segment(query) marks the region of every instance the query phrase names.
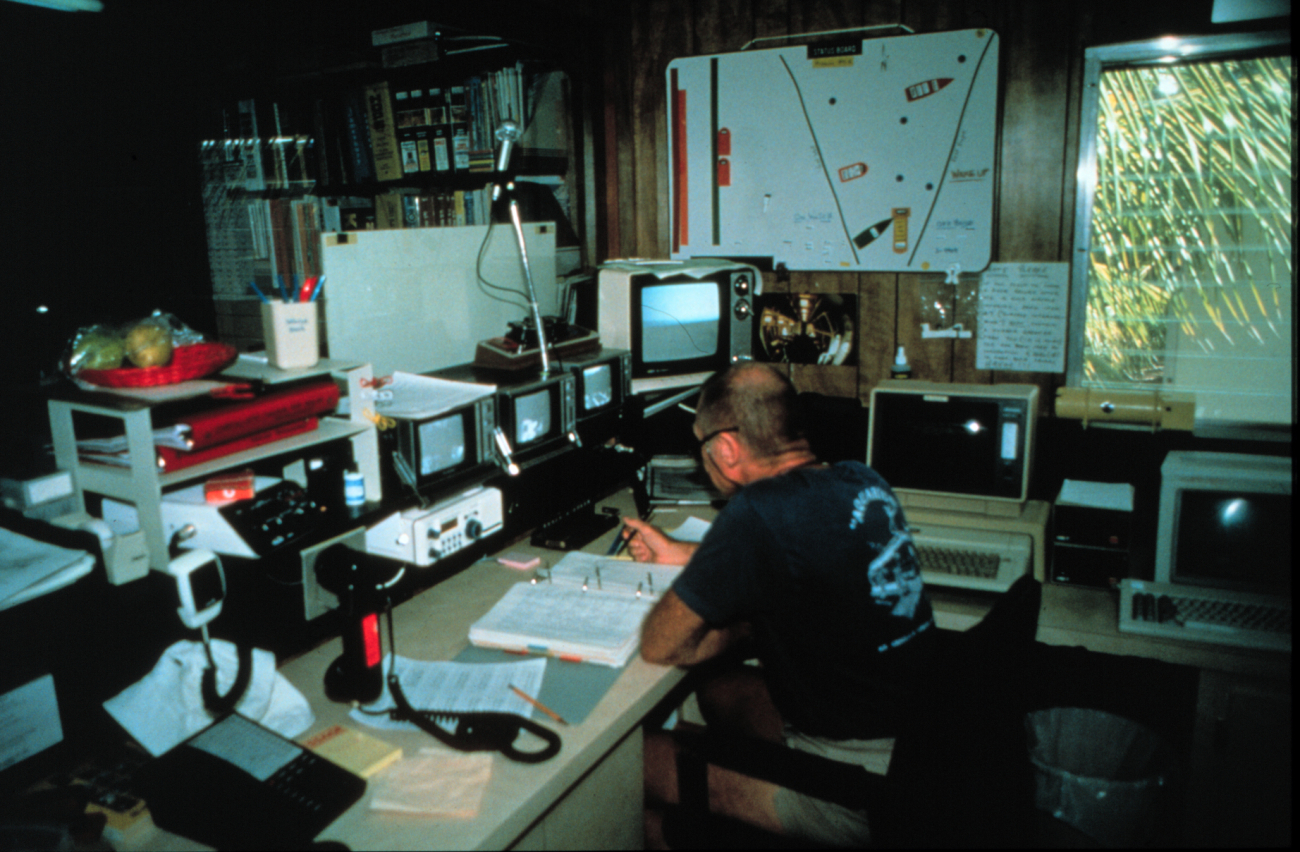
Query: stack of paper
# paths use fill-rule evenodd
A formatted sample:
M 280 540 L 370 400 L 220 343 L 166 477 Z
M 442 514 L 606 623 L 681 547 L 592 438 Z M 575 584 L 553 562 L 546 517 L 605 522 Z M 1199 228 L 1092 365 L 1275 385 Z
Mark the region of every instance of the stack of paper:
M 84 551 L 65 548 L 37 541 L 7 529 L 0 529 L 0 611 L 61 588 L 90 573 L 95 564 L 95 558 Z

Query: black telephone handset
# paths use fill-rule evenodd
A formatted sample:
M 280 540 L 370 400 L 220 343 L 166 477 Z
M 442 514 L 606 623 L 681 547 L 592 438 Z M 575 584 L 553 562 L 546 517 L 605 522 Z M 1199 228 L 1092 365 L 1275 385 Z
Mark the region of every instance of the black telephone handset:
M 166 830 L 221 849 L 301 849 L 364 794 L 366 782 L 356 775 L 237 713 L 228 714 L 140 769 L 135 778 L 137 790 L 147 803 L 155 824 Z

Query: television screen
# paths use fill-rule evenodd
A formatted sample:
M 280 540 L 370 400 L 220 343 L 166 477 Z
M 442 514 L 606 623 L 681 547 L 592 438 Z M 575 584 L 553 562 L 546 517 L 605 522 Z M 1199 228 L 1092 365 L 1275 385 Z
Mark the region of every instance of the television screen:
M 465 417 L 460 414 L 455 414 L 421 423 L 418 428 L 419 475 L 423 477 L 453 468 L 465 461 L 466 451 Z
M 679 282 L 647 285 L 640 290 L 642 361 L 647 365 L 715 355 L 719 348 L 720 310 L 719 286 L 715 281 Z
M 609 364 L 602 364 L 586 368 L 582 371 L 583 383 L 583 395 L 582 412 L 590 412 L 610 404 L 613 400 L 614 389 L 613 382 L 613 367 Z
M 1291 495 L 1184 488 L 1179 497 L 1175 576 L 1178 581 L 1232 588 L 1290 596 L 1291 554 Z
M 523 447 L 536 440 L 546 437 L 552 430 L 552 394 L 548 388 L 517 397 L 514 404 L 515 422 L 515 444 L 517 448 Z

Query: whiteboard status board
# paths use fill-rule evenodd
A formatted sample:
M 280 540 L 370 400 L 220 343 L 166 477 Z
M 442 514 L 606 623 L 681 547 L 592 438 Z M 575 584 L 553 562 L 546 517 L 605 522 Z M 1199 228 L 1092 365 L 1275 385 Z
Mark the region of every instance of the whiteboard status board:
M 800 46 L 676 59 L 667 66 L 672 256 L 768 257 L 792 270 L 899 271 L 980 271 L 990 262 L 997 125 L 998 35 L 982 29 L 873 39 L 832 46 Z

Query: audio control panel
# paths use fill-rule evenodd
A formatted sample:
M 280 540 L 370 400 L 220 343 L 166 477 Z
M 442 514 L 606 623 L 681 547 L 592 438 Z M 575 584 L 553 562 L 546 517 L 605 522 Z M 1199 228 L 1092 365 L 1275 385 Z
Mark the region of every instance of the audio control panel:
M 209 502 L 202 483 L 163 495 L 160 504 L 165 536 L 182 548 L 209 550 L 224 555 L 252 558 L 264 556 L 294 542 L 319 528 L 326 521 L 327 507 L 318 503 L 296 482 L 259 476 L 254 479 L 254 496 L 248 499 L 218 503 Z M 112 511 L 133 513 L 134 509 L 125 503 L 112 506 Z
M 407 509 L 389 516 L 366 531 L 366 549 L 369 553 L 409 563 L 419 567 L 427 567 L 501 529 L 504 516 L 502 494 L 498 488 L 478 487 L 438 503 L 431 507 Z

